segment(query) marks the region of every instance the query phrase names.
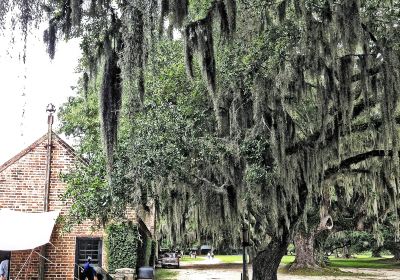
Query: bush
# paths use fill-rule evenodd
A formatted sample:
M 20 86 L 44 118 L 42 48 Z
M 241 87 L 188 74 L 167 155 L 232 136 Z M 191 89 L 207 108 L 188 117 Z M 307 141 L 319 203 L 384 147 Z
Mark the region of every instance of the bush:
M 106 246 L 108 257 L 108 268 L 110 273 L 114 273 L 115 269 L 122 268 L 131 268 L 136 269 L 138 259 L 137 254 L 139 232 L 137 226 L 130 222 L 125 222 L 127 223 L 111 224 L 106 229 L 107 233 L 107 237 Z

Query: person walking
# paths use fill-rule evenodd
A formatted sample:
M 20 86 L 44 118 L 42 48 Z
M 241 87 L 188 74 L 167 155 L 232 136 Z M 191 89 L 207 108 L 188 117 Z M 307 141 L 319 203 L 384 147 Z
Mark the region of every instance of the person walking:
M 90 280 L 94 280 L 94 278 L 96 275 L 96 273 L 92 265 L 91 264 L 91 257 L 88 257 L 86 262 L 83 267 L 83 270 L 81 275 L 80 280 L 86 280 L 86 279 Z

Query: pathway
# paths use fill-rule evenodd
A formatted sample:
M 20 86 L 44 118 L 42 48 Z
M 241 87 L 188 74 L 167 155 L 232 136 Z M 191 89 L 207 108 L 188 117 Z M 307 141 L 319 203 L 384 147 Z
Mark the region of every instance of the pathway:
M 217 260 L 206 260 L 201 262 L 184 264 L 182 264 L 177 280 L 240 280 L 242 268 L 240 264 L 222 264 Z M 367 280 L 396 280 L 400 279 L 400 270 L 382 269 L 344 269 L 342 270 L 358 273 L 362 273 L 369 274 L 366 276 L 340 276 L 336 277 L 330 276 L 298 276 L 282 274 L 277 275 L 279 280 L 353 280 L 358 280 L 362 279 Z M 251 267 L 248 271 L 251 277 Z

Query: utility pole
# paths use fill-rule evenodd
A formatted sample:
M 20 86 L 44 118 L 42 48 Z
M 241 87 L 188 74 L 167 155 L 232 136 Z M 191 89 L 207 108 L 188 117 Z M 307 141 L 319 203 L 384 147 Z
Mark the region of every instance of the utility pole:
M 49 191 L 50 187 L 51 169 L 51 164 L 52 142 L 52 127 L 54 120 L 55 106 L 51 103 L 47 105 L 46 112 L 48 112 L 48 130 L 47 134 L 46 155 L 46 172 L 45 176 L 44 197 L 43 212 L 49 212 Z M 45 268 L 45 259 L 42 257 L 46 257 L 46 245 L 43 245 L 40 252 L 41 256 L 39 266 L 39 279 L 44 280 Z

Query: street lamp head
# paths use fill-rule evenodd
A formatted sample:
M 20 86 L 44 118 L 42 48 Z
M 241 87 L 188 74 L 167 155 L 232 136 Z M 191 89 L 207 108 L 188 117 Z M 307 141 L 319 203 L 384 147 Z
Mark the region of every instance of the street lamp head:
M 52 114 L 56 111 L 55 108 L 54 104 L 50 103 L 49 103 L 46 108 L 46 112 L 50 112 L 48 113 Z

